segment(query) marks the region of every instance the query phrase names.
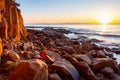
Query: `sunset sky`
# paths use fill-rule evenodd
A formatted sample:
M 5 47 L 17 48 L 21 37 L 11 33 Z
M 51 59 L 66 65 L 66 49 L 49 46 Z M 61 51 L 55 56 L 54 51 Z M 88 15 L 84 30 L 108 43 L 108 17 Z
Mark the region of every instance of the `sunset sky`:
M 18 3 L 20 3 L 20 7 L 24 20 L 25 23 L 99 23 L 98 18 L 102 15 L 110 16 L 111 20 L 110 24 L 111 23 L 120 23 L 120 0 L 17 0 Z

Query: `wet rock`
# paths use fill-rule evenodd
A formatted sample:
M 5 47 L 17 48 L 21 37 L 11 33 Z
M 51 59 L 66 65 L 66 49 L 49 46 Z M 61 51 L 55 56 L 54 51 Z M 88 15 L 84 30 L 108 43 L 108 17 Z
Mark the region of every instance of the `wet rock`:
M 97 78 L 87 63 L 82 61 L 80 61 L 78 62 L 79 72 L 82 76 L 84 78 L 88 80 L 97 80 Z
M 36 59 L 40 59 L 42 57 L 38 54 L 35 54 L 33 58 Z
M 117 62 L 114 60 L 110 58 L 96 58 L 93 62 L 93 64 L 92 65 L 94 70 L 97 71 L 102 71 L 100 70 L 106 67 L 109 67 L 113 69 L 115 71 L 117 71 L 119 67 L 118 66 Z
M 92 44 L 94 50 L 100 50 L 100 47 L 95 44 Z
M 23 48 L 25 50 L 30 50 L 30 48 L 34 48 L 33 43 L 31 42 L 26 42 L 28 43 L 24 43 Z
M 33 53 L 29 51 L 22 51 L 21 54 L 24 59 L 31 59 L 33 57 Z
M 74 57 L 70 57 L 70 58 L 66 60 L 70 61 L 71 64 L 79 71 L 80 71 L 79 68 L 78 64 L 78 60 Z
M 84 61 L 88 64 L 91 65 L 91 61 L 89 57 L 86 55 L 76 55 L 77 60 L 80 61 Z
M 50 74 L 49 73 L 48 79 L 51 80 L 62 80 L 58 74 L 54 73 Z
M 43 50 L 39 53 L 43 52 L 44 53 L 53 59 L 54 61 L 62 59 L 62 58 L 58 53 L 51 51 L 47 50 Z
M 57 32 L 55 29 L 51 28 L 44 28 L 42 31 L 44 35 L 45 35 L 49 37 L 64 38 L 66 36 L 62 33 L 61 32 Z
M 47 64 L 40 60 L 36 59 L 32 59 L 30 60 L 21 60 L 10 75 L 9 74 L 8 80 L 14 80 L 12 79 L 17 80 L 48 80 L 48 68 Z
M 90 42 L 103 42 L 103 41 L 93 38 L 94 39 L 90 39 Z
M 48 56 L 45 52 L 41 51 L 43 52 L 40 52 L 41 59 L 46 60 L 44 61 L 48 64 L 51 64 L 55 62 L 55 61 L 52 57 Z
M 96 51 L 94 50 L 90 50 L 87 54 L 90 59 L 92 60 L 96 55 Z
M 71 33 L 71 31 L 64 29 L 57 29 L 56 31 L 61 33 L 65 33 L 66 34 Z
M 79 41 L 84 42 L 88 42 L 89 41 L 88 37 L 84 36 L 79 36 Z M 76 34 L 76 33 L 75 32 L 75 34 Z
M 98 79 L 99 80 L 112 80 L 110 79 L 102 74 L 103 73 L 100 73 L 96 74 L 96 75 Z
M 20 60 L 20 56 L 15 52 L 11 50 L 10 50 L 8 54 L 8 58 L 13 61 L 16 62 Z
M 96 52 L 98 53 L 95 55 L 99 58 L 106 58 L 106 56 L 104 52 L 105 51 L 100 50 Z
M 120 50 L 118 50 L 114 52 L 117 54 L 120 54 Z
M 80 80 L 80 76 L 78 72 L 74 66 L 69 62 L 63 59 L 62 59 L 60 60 L 59 60 L 52 64 L 52 68 L 55 70 L 56 70 L 57 73 L 61 76 L 63 80 Z
M 111 76 L 111 80 L 120 80 L 120 75 L 115 73 L 114 72 Z
M 77 61 L 77 59 L 73 57 L 74 58 L 70 58 L 69 60 L 73 66 L 77 67 L 76 68 L 79 72 L 82 78 L 85 78 L 82 80 L 86 79 L 84 80 L 97 80 L 97 78 L 87 63 L 83 61 Z
M 107 55 L 110 59 L 111 58 L 114 56 L 112 55 L 116 53 L 110 52 L 105 51 L 106 57 Z
M 101 72 L 105 75 L 109 76 L 114 73 L 114 70 L 113 69 L 109 67 L 106 67 L 102 69 Z
M 53 58 L 52 58 L 47 55 L 46 56 L 45 61 L 47 62 L 45 63 L 51 64 L 55 62 Z
M 94 47 L 88 42 L 82 42 L 82 50 L 84 50 L 88 51 L 92 49 Z
M 61 51 L 64 51 L 68 53 L 69 54 L 77 54 L 77 53 L 72 46 L 62 46 Z
M 8 49 L 4 49 L 3 51 L 3 55 L 6 56 L 7 56 L 10 50 Z
M 118 48 L 111 48 L 113 49 L 108 50 L 117 54 L 120 54 L 120 49 Z
M 81 44 L 77 39 L 73 39 L 72 42 L 74 45 L 81 45 Z

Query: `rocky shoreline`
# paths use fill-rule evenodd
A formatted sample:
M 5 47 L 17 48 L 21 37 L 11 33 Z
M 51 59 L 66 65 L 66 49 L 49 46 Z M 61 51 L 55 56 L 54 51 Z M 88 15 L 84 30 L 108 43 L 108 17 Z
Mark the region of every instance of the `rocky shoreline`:
M 62 29 L 45 28 L 42 30 L 33 30 L 29 29 L 27 30 L 28 34 L 27 37 L 22 38 L 20 41 L 11 42 L 11 41 L 2 40 L 3 44 L 3 53 L 0 66 L 0 80 L 120 80 L 120 64 L 116 62 L 116 58 L 114 58 L 112 53 L 115 51 L 109 49 L 109 48 L 104 47 L 100 47 L 94 44 L 89 41 L 81 41 L 78 39 L 70 39 L 64 35 L 70 33 L 70 31 Z

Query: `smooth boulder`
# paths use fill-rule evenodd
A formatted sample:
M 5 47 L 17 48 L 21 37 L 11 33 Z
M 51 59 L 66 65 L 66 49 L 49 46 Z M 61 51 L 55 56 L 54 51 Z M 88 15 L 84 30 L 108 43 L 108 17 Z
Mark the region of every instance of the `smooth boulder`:
M 36 59 L 33 59 L 29 60 L 21 60 L 10 75 L 8 76 L 8 80 L 48 80 L 48 68 L 47 64 L 40 60 Z
M 82 76 L 80 77 L 87 79 L 85 80 L 90 80 L 88 79 L 93 80 L 97 80 L 97 78 L 89 66 L 85 61 L 79 61 L 75 58 L 70 58 L 69 60 L 72 65 L 76 67 L 75 68 L 80 72 L 78 73 Z M 87 76 L 87 77 L 86 78 L 86 76 Z
M 58 74 L 54 73 L 51 74 L 50 73 L 48 79 L 51 80 L 62 80 Z
M 113 69 L 115 71 L 117 71 L 119 69 L 118 65 L 116 61 L 110 58 L 96 58 L 93 62 L 92 66 L 95 71 L 102 71 L 100 70 L 106 67 L 109 67 Z
M 60 54 L 57 53 L 49 50 L 43 50 L 39 53 L 43 53 L 47 55 L 53 59 L 54 61 L 62 59 L 62 56 L 61 58 Z
M 60 60 L 59 60 L 52 64 L 52 68 L 55 70 L 56 70 L 57 73 L 61 76 L 63 80 L 80 80 L 80 76 L 78 72 L 74 66 L 68 61 L 63 59 L 62 59 Z

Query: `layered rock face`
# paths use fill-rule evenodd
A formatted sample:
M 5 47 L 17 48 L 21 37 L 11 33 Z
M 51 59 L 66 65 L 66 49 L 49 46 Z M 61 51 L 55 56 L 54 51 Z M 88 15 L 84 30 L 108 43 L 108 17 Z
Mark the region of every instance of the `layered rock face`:
M 14 2 L 16 1 L 12 0 L 0 0 L 0 38 L 3 39 L 10 39 L 15 41 L 20 40 L 21 36 L 23 36 L 23 37 L 27 35 L 27 32 L 25 27 L 23 23 L 23 18 L 22 18 L 20 10 L 16 7 L 20 5 Z

